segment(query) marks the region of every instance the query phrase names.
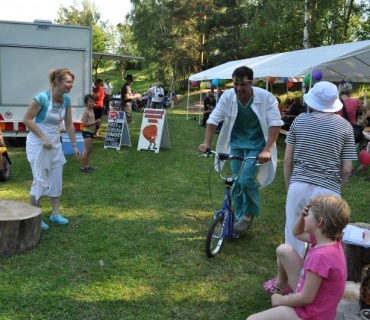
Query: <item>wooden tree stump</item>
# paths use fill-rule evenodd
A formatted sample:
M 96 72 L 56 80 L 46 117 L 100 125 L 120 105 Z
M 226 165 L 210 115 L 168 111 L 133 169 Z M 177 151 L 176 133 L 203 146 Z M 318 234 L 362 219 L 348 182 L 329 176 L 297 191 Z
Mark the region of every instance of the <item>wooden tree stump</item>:
M 361 275 L 362 269 L 365 265 L 370 264 L 370 248 L 366 248 L 361 246 L 348 244 L 343 243 L 343 246 L 346 257 L 347 263 L 347 281 L 361 282 Z M 370 224 L 360 222 L 358 223 L 352 223 L 350 224 L 363 229 L 370 229 Z
M 4 200 L 0 199 L 0 256 L 10 255 L 23 252 L 31 249 L 39 243 L 41 231 L 41 210 L 42 209 L 18 202 L 9 200 Z

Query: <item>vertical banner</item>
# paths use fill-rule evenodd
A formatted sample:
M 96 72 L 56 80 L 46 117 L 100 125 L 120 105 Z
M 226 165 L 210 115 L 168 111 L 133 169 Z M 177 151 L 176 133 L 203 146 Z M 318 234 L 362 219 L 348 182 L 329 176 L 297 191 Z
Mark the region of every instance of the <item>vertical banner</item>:
M 140 133 L 138 145 L 138 150 L 148 150 L 153 151 L 158 154 L 160 147 L 170 148 L 170 144 L 168 126 L 167 122 L 166 113 L 164 109 L 145 109 L 143 115 L 142 123 Z
M 109 111 L 108 122 L 105 141 L 104 148 L 115 148 L 116 150 L 120 150 L 121 145 L 126 145 L 131 147 L 131 142 L 125 112 L 121 111 L 116 111 L 113 110 Z

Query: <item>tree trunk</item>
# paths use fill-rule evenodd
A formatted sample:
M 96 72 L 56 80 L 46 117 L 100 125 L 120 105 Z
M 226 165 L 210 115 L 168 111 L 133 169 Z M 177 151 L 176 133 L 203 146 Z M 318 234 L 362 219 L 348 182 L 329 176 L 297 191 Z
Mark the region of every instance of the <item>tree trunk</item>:
M 0 199 L 0 256 L 5 256 L 23 252 L 31 249 L 39 243 L 41 231 L 41 210 L 42 209 L 18 202 L 9 200 L 4 200 Z

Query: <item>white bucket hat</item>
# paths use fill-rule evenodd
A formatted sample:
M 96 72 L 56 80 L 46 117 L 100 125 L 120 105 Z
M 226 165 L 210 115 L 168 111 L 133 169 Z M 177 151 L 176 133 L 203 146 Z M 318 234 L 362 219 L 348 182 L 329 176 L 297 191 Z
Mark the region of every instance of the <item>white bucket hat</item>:
M 333 84 L 326 81 L 322 81 L 317 83 L 311 88 L 307 94 L 304 94 L 303 98 L 307 105 L 313 109 L 322 112 L 329 112 L 333 113 L 338 111 L 342 109 L 343 105 L 339 98 L 339 93 L 337 87 Z

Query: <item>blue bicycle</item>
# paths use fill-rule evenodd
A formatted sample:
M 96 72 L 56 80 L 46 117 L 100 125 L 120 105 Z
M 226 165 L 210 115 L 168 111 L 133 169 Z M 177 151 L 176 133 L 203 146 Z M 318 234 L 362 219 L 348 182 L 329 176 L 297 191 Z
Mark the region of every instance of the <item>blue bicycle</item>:
M 239 179 L 244 167 L 245 162 L 249 162 L 257 166 L 261 165 L 258 162 L 257 157 L 245 157 L 222 153 L 218 153 L 212 150 L 210 150 L 200 156 L 210 157 L 213 153 L 218 160 L 217 162 L 219 177 L 224 180 L 226 185 L 223 201 L 222 208 L 214 213 L 214 219 L 209 228 L 206 239 L 206 252 L 208 257 L 213 258 L 221 250 L 225 237 L 234 240 L 238 238 L 239 234 L 234 231 L 235 215 L 232 206 L 231 192 L 230 191 L 233 183 Z M 229 160 L 237 160 L 242 162 L 240 168 L 236 177 L 224 177 L 221 173 L 221 161 L 226 161 Z

